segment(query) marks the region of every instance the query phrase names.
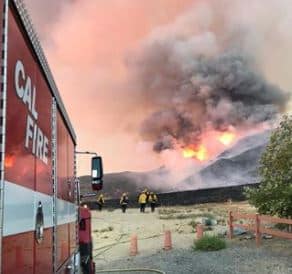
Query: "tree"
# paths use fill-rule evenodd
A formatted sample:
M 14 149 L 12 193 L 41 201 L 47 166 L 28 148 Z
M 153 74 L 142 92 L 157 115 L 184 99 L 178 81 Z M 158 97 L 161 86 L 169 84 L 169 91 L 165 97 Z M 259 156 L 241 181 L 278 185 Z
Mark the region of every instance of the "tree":
M 283 118 L 279 126 L 272 134 L 270 138 L 270 141 L 260 160 L 259 174 L 261 178 L 259 188 L 246 188 L 246 195 L 252 205 L 253 204 L 258 210 L 262 214 L 276 215 L 280 217 L 291 218 L 292 216 L 292 116 L 285 115 Z

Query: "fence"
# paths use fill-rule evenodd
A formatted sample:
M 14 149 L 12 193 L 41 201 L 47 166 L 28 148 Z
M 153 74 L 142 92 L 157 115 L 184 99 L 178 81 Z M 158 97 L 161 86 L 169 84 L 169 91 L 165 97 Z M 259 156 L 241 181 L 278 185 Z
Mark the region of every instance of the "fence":
M 232 239 L 234 235 L 233 231 L 234 227 L 238 227 L 246 230 L 255 232 L 256 245 L 259 247 L 261 242 L 261 234 L 263 233 L 282 238 L 288 239 L 292 239 L 292 233 L 276 230 L 269 228 L 263 225 L 269 223 L 275 224 L 276 223 L 292 225 L 292 219 L 288 219 L 273 217 L 265 215 L 253 214 L 244 214 L 232 212 L 229 212 L 229 218 L 228 222 L 229 230 L 229 238 Z M 246 219 L 252 222 L 247 224 L 235 223 L 235 221 L 240 219 Z

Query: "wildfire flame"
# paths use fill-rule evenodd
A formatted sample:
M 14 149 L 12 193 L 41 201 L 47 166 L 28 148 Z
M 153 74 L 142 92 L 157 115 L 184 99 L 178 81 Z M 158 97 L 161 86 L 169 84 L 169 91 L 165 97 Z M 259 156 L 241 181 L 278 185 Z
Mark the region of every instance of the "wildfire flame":
M 205 146 L 201 145 L 199 145 L 199 146 L 195 148 L 191 147 L 188 147 L 183 150 L 183 154 L 184 158 L 195 158 L 199 160 L 199 161 L 203 161 L 207 159 L 208 155 L 207 154 L 207 150 Z
M 234 140 L 235 138 L 235 134 L 231 132 L 224 132 L 223 134 L 219 136 L 218 140 L 224 145 L 227 146 L 231 144 Z
M 217 155 L 222 149 L 222 145 L 227 146 L 228 146 L 234 142 L 236 138 L 236 136 L 235 132 L 231 131 L 226 131 L 224 132 L 206 132 L 203 139 L 201 144 L 195 145 L 190 145 L 184 148 L 182 152 L 184 158 L 189 158 L 196 159 L 200 161 L 204 161 L 208 159 L 210 157 Z

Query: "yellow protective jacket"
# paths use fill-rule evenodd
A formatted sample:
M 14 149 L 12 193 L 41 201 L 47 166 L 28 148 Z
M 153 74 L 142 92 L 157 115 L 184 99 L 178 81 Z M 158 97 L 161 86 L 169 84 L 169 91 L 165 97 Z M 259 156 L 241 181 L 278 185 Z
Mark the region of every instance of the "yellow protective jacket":
M 98 203 L 100 204 L 104 204 L 105 202 L 104 198 L 102 197 L 104 196 L 99 196 L 97 200 Z
M 139 196 L 138 202 L 140 203 L 138 204 L 144 204 L 145 203 L 146 205 L 147 199 L 147 195 L 145 193 L 141 193 Z
M 149 196 L 149 201 L 150 203 L 154 203 L 158 201 L 157 195 L 155 194 L 153 194 Z

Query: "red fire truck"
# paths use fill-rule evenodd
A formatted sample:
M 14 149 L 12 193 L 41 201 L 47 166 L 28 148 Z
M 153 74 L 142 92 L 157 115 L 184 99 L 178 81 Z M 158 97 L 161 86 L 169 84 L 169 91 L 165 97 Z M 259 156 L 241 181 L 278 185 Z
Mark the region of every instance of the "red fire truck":
M 0 147 L 1 157 L 0 214 L 1 251 L 0 262 L 0 270 L 2 274 L 12 274 L 81 273 L 79 265 L 83 264 L 83 273 L 94 273 L 94 265 L 92 259 L 92 250 L 90 230 L 90 212 L 85 208 L 79 208 L 79 190 L 76 178 L 76 164 L 75 157 L 76 137 L 38 39 L 22 1 L 18 0 L 0 0 L 1 61 Z M 101 157 L 94 157 L 92 164 L 95 186 L 99 188 L 102 178 Z

